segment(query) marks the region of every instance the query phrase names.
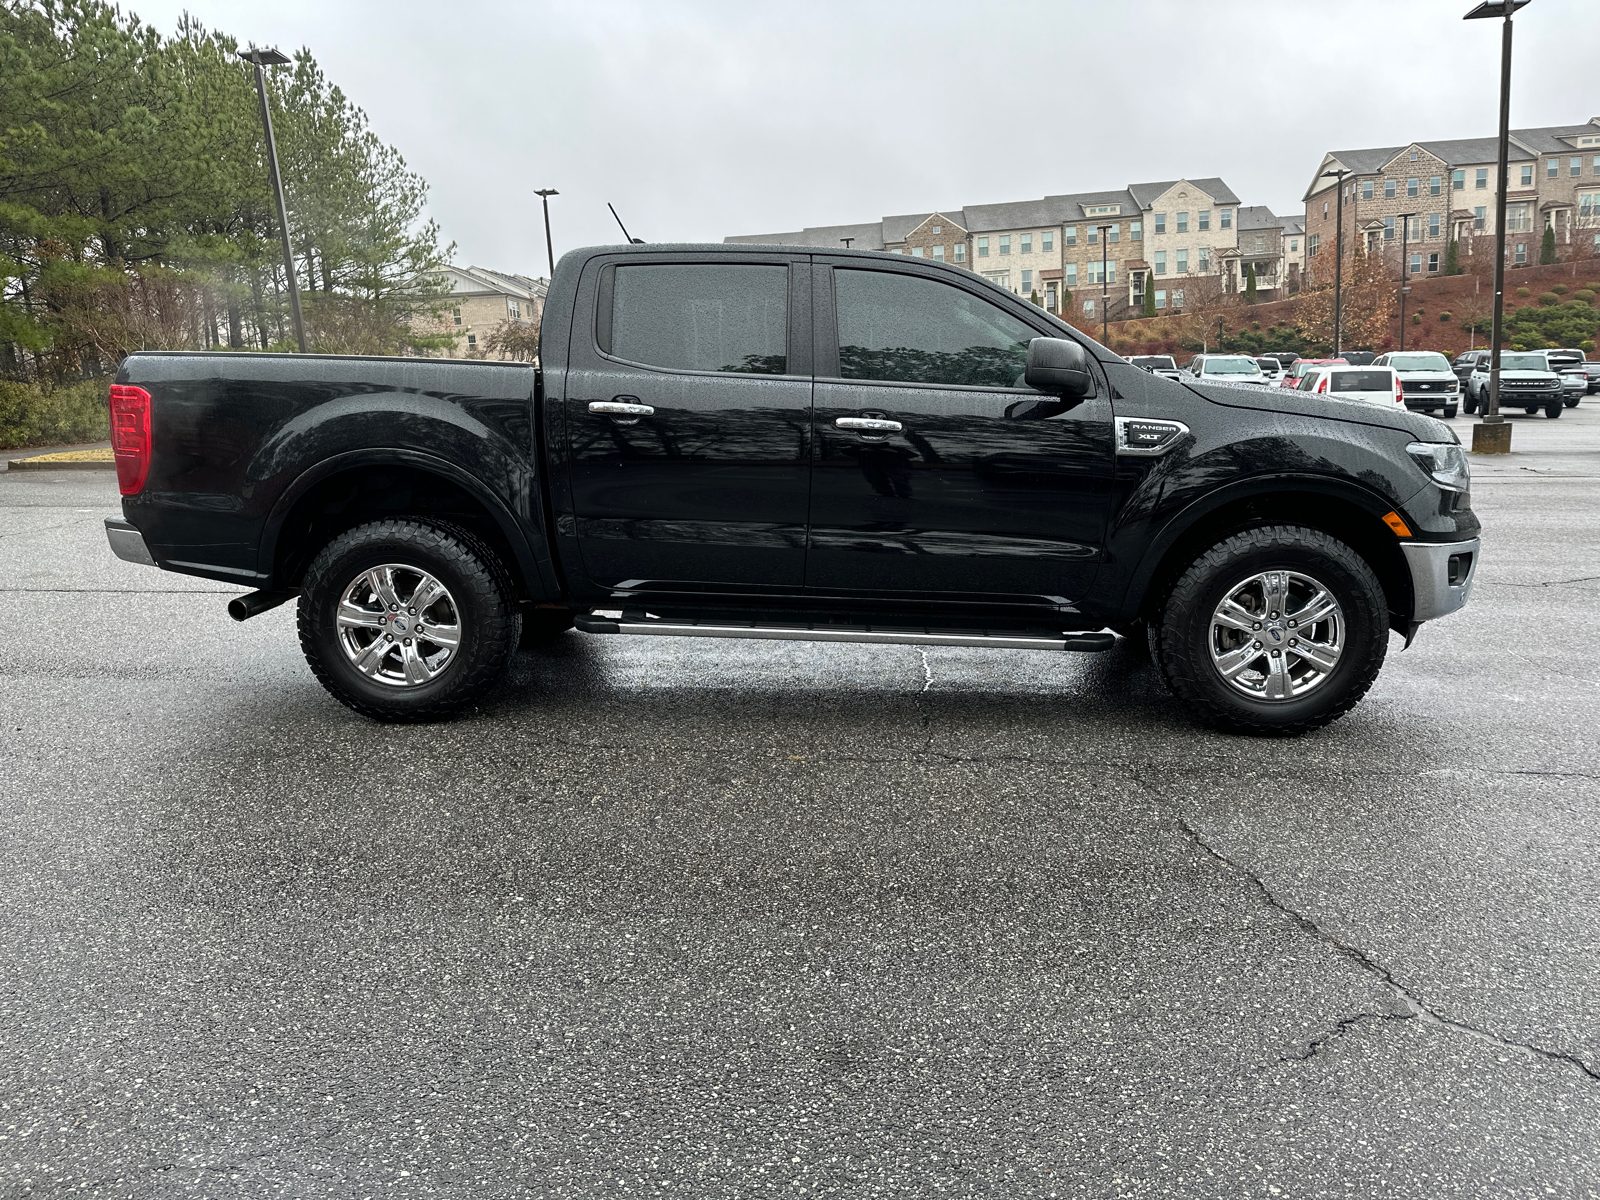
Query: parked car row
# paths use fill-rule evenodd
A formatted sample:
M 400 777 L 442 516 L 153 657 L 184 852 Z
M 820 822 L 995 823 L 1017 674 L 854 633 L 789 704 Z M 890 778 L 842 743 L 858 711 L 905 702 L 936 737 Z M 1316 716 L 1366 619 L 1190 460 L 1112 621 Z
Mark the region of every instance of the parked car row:
M 1352 398 L 1382 397 L 1375 402 L 1402 404 L 1410 410 L 1454 418 L 1462 408 L 1468 415 L 1487 405 L 1491 354 L 1485 349 L 1460 353 L 1453 361 L 1437 351 L 1388 352 L 1381 355 L 1351 350 L 1334 359 L 1303 359 L 1293 352 L 1268 352 L 1259 356 L 1205 353 L 1194 355 L 1183 368 L 1169 355 L 1128 356 L 1130 364 L 1171 380 L 1278 387 L 1338 394 Z M 1575 407 L 1584 395 L 1600 392 L 1600 362 L 1588 363 L 1582 350 L 1564 348 L 1523 352 L 1501 351 L 1501 408 L 1522 408 L 1529 416 L 1543 409 L 1547 418 L 1559 417 L 1563 408 Z M 1380 383 L 1377 375 L 1359 377 L 1334 368 L 1387 369 L 1389 382 Z

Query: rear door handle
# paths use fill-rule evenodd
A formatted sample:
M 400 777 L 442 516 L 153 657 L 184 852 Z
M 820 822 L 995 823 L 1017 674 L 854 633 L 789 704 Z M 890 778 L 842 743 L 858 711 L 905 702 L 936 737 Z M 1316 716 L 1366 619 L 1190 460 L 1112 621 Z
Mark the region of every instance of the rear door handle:
M 615 401 L 591 401 L 588 405 L 588 411 L 593 414 L 600 414 L 616 416 L 636 417 L 654 415 L 654 407 L 643 404 L 617 400 Z
M 878 418 L 854 417 L 842 417 L 835 420 L 836 428 L 868 433 L 890 433 L 903 431 L 903 424 L 897 421 Z

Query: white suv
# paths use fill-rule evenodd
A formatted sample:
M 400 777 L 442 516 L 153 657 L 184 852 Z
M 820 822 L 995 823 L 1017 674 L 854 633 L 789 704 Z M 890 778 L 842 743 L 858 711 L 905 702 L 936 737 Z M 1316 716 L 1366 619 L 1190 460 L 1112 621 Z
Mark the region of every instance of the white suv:
M 1407 408 L 1413 411 L 1435 412 L 1441 410 L 1446 419 L 1456 417 L 1460 398 L 1460 382 L 1445 355 L 1435 351 L 1408 351 L 1387 353 L 1377 358 L 1372 365 L 1393 367 L 1400 379 Z
M 1204 354 L 1193 356 L 1186 368 L 1196 382 L 1267 386 L 1268 379 L 1255 359 L 1247 355 Z

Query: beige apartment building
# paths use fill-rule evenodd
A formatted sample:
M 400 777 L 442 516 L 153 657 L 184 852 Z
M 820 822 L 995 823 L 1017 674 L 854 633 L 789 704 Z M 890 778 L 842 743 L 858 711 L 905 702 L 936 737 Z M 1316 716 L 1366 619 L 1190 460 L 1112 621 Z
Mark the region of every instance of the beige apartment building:
M 1183 309 L 1187 281 L 1213 276 L 1226 291 L 1244 288 L 1239 213 L 1251 214 L 1250 260 L 1258 266 L 1258 292 L 1269 296 L 1288 282 L 1280 219 L 1262 206 L 1242 210 L 1237 195 L 1218 177 L 1135 184 L 1120 190 L 1056 195 L 1034 200 L 960 207 L 889 217 L 873 223 L 812 227 L 784 233 L 728 236 L 726 242 L 873 250 L 931 258 L 963 266 L 1055 313 L 1081 320 L 1119 318 L 1142 307 L 1148 289 L 1158 311 Z
M 1403 250 L 1412 274 L 1443 273 L 1450 240 L 1457 241 L 1458 260 L 1464 268 L 1482 254 L 1492 256 L 1497 204 L 1506 203 L 1508 264 L 1515 267 L 1538 262 L 1544 230 L 1552 229 L 1560 253 L 1600 254 L 1600 116 L 1580 125 L 1514 130 L 1510 133 L 1507 176 L 1502 189 L 1497 178 L 1498 146 L 1495 138 L 1413 143 L 1401 146 L 1326 153 L 1305 196 L 1306 269 L 1312 275 L 1331 270 L 1342 186 L 1346 253 L 1353 247 L 1383 255 L 1398 271 Z M 1333 172 L 1347 172 L 1340 181 Z
M 449 286 L 449 295 L 442 323 L 443 331 L 455 335 L 451 349 L 436 352 L 436 356 L 455 358 L 484 357 L 487 353 L 486 342 L 490 335 L 504 323 L 509 322 L 538 330 L 548 281 L 474 266 L 445 268 L 444 280 Z

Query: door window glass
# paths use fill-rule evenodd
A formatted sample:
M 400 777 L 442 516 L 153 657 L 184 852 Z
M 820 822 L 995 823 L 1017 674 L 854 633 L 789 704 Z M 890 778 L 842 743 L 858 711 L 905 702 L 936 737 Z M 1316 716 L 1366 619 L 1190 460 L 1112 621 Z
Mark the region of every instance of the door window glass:
M 767 374 L 786 373 L 788 267 L 780 265 L 736 264 L 641 264 L 616 267 L 609 353 L 632 362 L 681 370 Z
M 993 305 L 961 289 L 935 280 L 876 271 L 836 269 L 833 277 L 839 329 L 840 373 L 842 378 L 952 385 L 1022 387 L 1029 341 L 1038 335 L 1032 328 Z

